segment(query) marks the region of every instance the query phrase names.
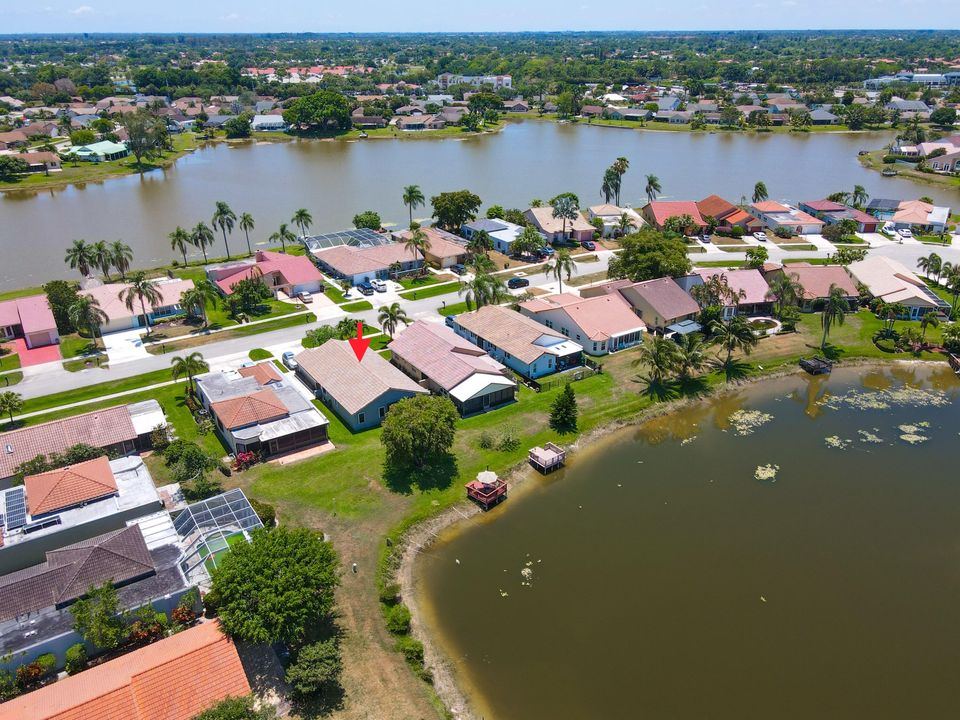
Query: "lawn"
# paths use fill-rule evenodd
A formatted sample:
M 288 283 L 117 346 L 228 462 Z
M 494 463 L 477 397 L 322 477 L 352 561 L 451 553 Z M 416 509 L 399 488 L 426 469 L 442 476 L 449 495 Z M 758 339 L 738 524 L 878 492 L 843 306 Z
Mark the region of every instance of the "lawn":
M 448 305 L 437 310 L 440 315 L 447 316 L 455 315 L 472 310 L 468 307 L 466 302 L 460 302 L 454 304 Z
M 269 351 L 262 348 L 254 348 L 249 351 L 248 355 L 251 361 L 259 361 L 268 359 L 273 358 L 273 354 Z
M 11 352 L 0 356 L 0 372 L 5 371 L 19 369 L 21 366 L 21 361 L 19 355 L 13 352 Z
M 696 267 L 742 267 L 746 264 L 747 260 L 720 260 L 718 261 L 696 261 L 692 264 Z
M 431 273 L 422 276 L 401 278 L 396 281 L 406 290 L 416 289 L 441 282 L 434 274 Z
M 313 313 L 307 313 L 278 318 L 266 323 L 238 325 L 222 331 L 207 335 L 199 335 L 170 343 L 160 342 L 147 345 L 147 352 L 156 355 L 170 353 L 176 353 L 212 342 L 243 337 L 313 322 L 317 319 Z
M 59 393 L 24 400 L 22 412 L 27 413 L 35 412 L 92 399 L 99 397 L 172 380 L 170 369 L 163 369 L 127 378 L 103 382 Z M 78 410 L 74 410 L 71 414 L 86 412 L 86 407 Z M 109 404 L 118 404 L 119 400 L 111 400 Z
M 421 289 L 417 289 L 400 292 L 400 297 L 410 300 L 419 299 L 424 299 L 454 292 L 458 290 L 460 286 L 459 282 L 450 282 L 448 283 L 437 284 Z
M 61 355 L 64 359 L 68 359 L 97 352 L 99 351 L 90 338 L 83 337 L 76 333 L 61 336 L 60 341 L 60 349 Z
M 36 287 L 34 288 L 25 288 L 0 292 L 0 301 L 2 301 L 35 295 L 44 294 L 44 291 L 42 287 Z
M 373 305 L 369 301 L 363 300 L 345 304 L 341 306 L 341 309 L 346 312 L 359 312 L 373 309 Z
M 329 282 L 326 282 L 324 292 L 325 296 L 331 300 L 336 304 L 340 304 L 346 301 L 346 300 L 340 288 Z

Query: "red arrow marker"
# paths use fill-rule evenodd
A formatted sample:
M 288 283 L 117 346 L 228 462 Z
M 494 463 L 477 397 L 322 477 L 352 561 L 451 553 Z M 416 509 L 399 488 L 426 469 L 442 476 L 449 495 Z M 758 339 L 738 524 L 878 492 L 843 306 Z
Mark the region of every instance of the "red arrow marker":
M 357 321 L 357 337 L 348 340 L 358 360 L 358 362 L 361 361 L 366 351 L 370 344 L 370 340 L 363 338 L 363 325 L 362 321 Z

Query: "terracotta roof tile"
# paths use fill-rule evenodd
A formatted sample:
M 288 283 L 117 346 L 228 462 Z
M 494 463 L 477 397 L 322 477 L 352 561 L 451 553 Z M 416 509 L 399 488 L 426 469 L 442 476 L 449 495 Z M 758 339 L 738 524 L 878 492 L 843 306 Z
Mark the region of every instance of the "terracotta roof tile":
M 92 500 L 112 495 L 118 491 L 117 484 L 110 466 L 108 457 L 105 455 L 100 457 L 63 468 L 25 477 L 24 481 L 27 497 L 27 502 L 30 515 L 35 516 L 73 506 Z
M 259 364 L 239 368 L 238 373 L 243 377 L 253 377 L 259 385 L 264 386 L 268 385 L 272 382 L 281 382 L 282 378 L 275 366 L 270 362 L 257 363 Z
M 230 430 L 257 423 L 264 423 L 283 418 L 289 414 L 287 408 L 273 390 L 268 387 L 247 395 L 216 402 L 211 404 L 211 410 L 225 427 Z

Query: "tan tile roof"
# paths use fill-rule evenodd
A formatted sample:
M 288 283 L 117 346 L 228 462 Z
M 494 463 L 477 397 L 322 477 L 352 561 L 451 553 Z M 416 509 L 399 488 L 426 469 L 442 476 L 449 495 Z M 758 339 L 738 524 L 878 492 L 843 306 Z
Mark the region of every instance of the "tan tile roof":
M 803 298 L 810 300 L 829 297 L 831 285 L 841 288 L 848 297 L 857 297 L 859 293 L 854 282 L 842 266 L 819 266 L 795 264 L 783 266 L 783 271 L 788 275 L 796 275 L 798 280 L 804 289 Z
M 637 283 L 627 286 L 620 291 L 627 301 L 631 303 L 631 297 L 634 293 L 645 301 L 661 318 L 669 323 L 675 319 L 688 315 L 698 313 L 700 309 L 696 301 L 687 293 L 671 278 L 665 277 Z
M 0 434 L 0 479 L 12 476 L 15 467 L 42 454 L 59 453 L 76 444 L 82 443 L 98 447 L 106 447 L 138 438 L 126 405 L 98 410 L 72 417 L 40 424 Z
M 445 231 L 433 228 L 421 228 L 422 232 L 426 235 L 427 243 L 426 254 L 440 259 L 455 258 L 465 255 L 467 251 L 464 245 L 450 238 L 456 237 Z M 412 235 L 412 231 L 408 230 L 393 234 L 395 238 L 399 238 L 401 242 Z
M 422 321 L 415 322 L 388 345 L 395 357 L 401 358 L 442 387 L 449 391 L 476 373 L 493 374 L 502 373 L 504 366 L 490 357 L 481 349 L 442 324 Z
M 456 320 L 459 325 L 527 364 L 531 363 L 546 353 L 546 348 L 535 344 L 538 339 L 544 336 L 567 340 L 564 336 L 517 312 L 501 306 L 491 306 L 487 305 L 474 312 L 457 315 Z
M 28 509 L 31 516 L 35 516 L 80 504 L 92 500 L 114 494 L 119 490 L 108 460 L 108 456 L 104 455 L 95 459 L 47 472 L 25 477 L 24 482 L 27 498 Z
M 216 402 L 211 404 L 211 410 L 225 427 L 230 430 L 258 423 L 264 423 L 280 419 L 289 415 L 288 410 L 273 390 L 269 388 L 264 388 L 251 394 Z
M 233 642 L 222 633 L 217 621 L 204 623 L 0 705 L 0 720 L 176 720 L 188 720 L 226 697 L 248 695 L 251 690 Z
M 584 298 L 567 293 L 541 297 L 522 303 L 520 307 L 534 315 L 560 309 L 583 331 L 590 340 L 605 341 L 612 337 L 640 329 L 645 329 L 645 324 L 634 312 L 620 294 L 610 294 L 589 298 Z
M 549 206 L 527 209 L 527 214 L 542 231 L 549 234 L 563 232 L 564 221 L 562 219 L 553 217 L 553 208 Z M 576 219 L 566 221 L 566 228 L 567 232 L 576 232 L 595 229 L 592 224 L 586 221 L 578 211 Z
M 411 262 L 415 259 L 412 251 L 406 249 L 401 243 L 391 243 L 386 245 L 363 248 L 357 248 L 343 245 L 320 251 L 314 255 L 317 259 L 342 274 L 347 276 L 387 269 L 394 262 Z
M 694 268 L 694 273 L 699 274 L 705 282 L 715 275 L 722 275 L 726 277 L 729 287 L 738 293 L 741 289 L 746 294 L 738 300 L 737 305 L 759 304 L 771 301 L 768 297 L 769 287 L 763 276 L 758 270 L 751 268 L 730 269 L 720 268 Z
M 237 372 L 243 377 L 253 377 L 259 385 L 264 386 L 268 385 L 272 382 L 281 382 L 282 378 L 279 372 L 273 364 L 274 363 L 268 361 L 249 366 L 239 368 Z
M 296 357 L 299 366 L 350 414 L 355 414 L 390 390 L 398 390 L 413 393 L 427 393 L 425 390 L 377 353 L 369 350 L 363 356 L 362 362 L 358 362 L 349 342 L 338 340 L 330 340 L 319 347 L 302 351 Z

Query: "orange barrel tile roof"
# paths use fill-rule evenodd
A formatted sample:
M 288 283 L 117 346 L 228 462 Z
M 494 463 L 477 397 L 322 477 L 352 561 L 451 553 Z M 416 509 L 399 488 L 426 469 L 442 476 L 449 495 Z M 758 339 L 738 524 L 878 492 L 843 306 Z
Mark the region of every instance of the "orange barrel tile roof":
M 63 468 L 25 477 L 24 482 L 30 516 L 37 516 L 114 494 L 118 492 L 118 487 L 107 457 L 106 455 Z

